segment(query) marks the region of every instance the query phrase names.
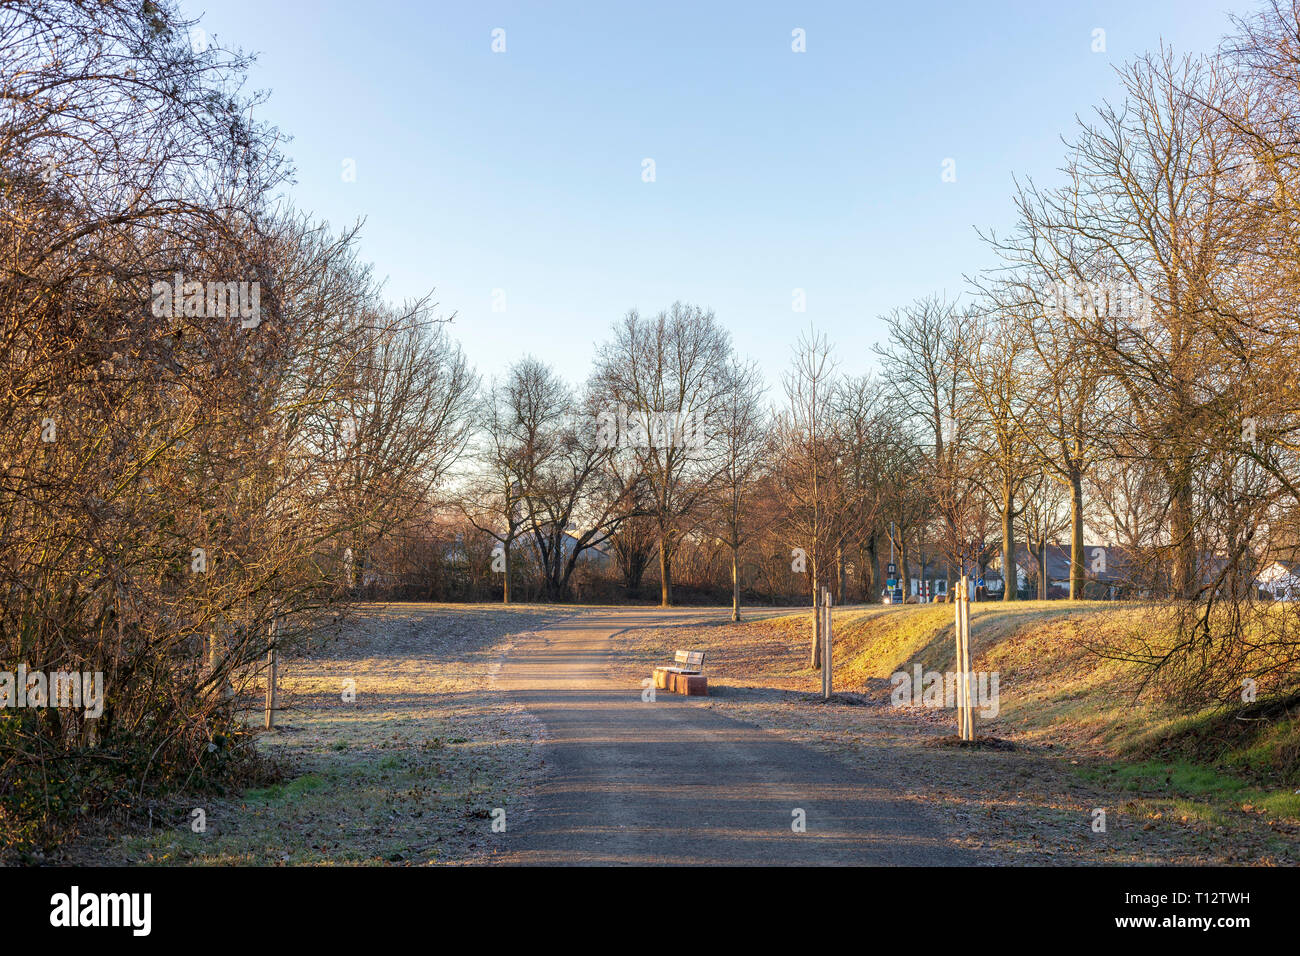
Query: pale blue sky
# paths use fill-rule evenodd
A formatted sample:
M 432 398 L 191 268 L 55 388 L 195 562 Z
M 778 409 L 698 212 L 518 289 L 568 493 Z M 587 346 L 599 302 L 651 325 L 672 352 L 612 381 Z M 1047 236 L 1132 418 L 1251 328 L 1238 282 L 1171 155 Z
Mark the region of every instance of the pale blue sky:
M 859 373 L 874 365 L 869 347 L 882 335 L 881 313 L 930 292 L 961 292 L 964 276 L 991 263 L 973 228 L 1010 225 L 1012 173 L 1053 181 L 1073 119 L 1118 89 L 1112 67 L 1165 41 L 1181 52 L 1211 50 L 1229 27 L 1227 12 L 1253 8 L 1239 0 L 1157 0 L 1085 3 L 468 2 L 181 0 L 221 41 L 259 54 L 251 85 L 273 93 L 262 114 L 294 138 L 287 148 L 298 169 L 293 201 L 336 227 L 365 216 L 361 248 L 397 300 L 435 287 L 443 311 L 459 313 L 452 330 L 480 370 L 490 375 L 530 351 L 579 381 L 610 324 L 632 307 L 652 313 L 679 299 L 711 307 L 731 330 L 739 350 L 760 361 L 775 392 L 798 331 L 812 323 L 832 336 L 843 370 Z M 807 53 L 791 52 L 791 30 L 806 30 Z M 491 52 L 493 29 L 505 29 L 506 53 Z M 1092 53 L 1093 29 L 1105 29 L 1106 53 Z M 956 183 L 941 181 L 943 159 L 955 160 Z M 806 289 L 807 312 L 791 309 L 795 288 Z M 656 182 L 641 180 L 645 157 L 656 163 Z M 505 312 L 492 311 L 494 288 L 505 291 Z M 347 159 L 356 163 L 356 182 L 342 181 Z

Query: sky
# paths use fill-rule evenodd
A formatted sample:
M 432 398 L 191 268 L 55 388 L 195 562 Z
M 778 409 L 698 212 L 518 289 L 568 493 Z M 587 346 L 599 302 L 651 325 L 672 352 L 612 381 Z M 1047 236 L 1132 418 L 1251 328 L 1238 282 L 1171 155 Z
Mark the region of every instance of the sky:
M 1114 68 L 1166 42 L 1180 53 L 1211 52 L 1230 28 L 1229 13 L 1254 9 L 1240 0 L 1150 0 L 1092 3 L 1043 2 L 655 3 L 425 3 L 412 0 L 179 0 L 208 37 L 258 55 L 248 85 L 271 94 L 259 114 L 292 137 L 285 150 L 296 165 L 293 203 L 337 229 L 364 218 L 360 249 L 397 302 L 432 291 L 457 340 L 486 379 L 532 353 L 578 384 L 588 375 L 596 348 L 629 308 L 651 315 L 679 300 L 714 310 L 741 354 L 758 361 L 775 393 L 800 332 L 813 326 L 831 339 L 842 372 L 886 374 L 871 349 L 887 333 L 881 315 L 926 294 L 960 295 L 968 277 L 996 264 L 976 229 L 1004 231 L 1013 224 L 1013 175 L 1055 183 L 1074 122 L 1120 89 Z

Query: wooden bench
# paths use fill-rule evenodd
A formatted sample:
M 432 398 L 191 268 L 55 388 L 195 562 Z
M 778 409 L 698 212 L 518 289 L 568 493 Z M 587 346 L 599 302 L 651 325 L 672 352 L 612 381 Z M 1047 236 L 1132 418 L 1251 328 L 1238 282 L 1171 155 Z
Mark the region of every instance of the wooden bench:
M 689 696 L 707 696 L 707 679 L 702 673 L 705 655 L 704 651 L 679 650 L 674 653 L 674 665 L 656 667 L 654 671 L 654 682 L 656 687 Z

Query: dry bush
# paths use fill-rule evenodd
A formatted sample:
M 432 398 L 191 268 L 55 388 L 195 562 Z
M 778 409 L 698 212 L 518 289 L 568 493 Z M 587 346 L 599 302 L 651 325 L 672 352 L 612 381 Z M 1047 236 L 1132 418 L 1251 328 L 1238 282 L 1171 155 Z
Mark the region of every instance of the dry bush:
M 429 319 L 425 303 L 390 310 L 352 251 L 352 233 L 331 237 L 273 201 L 288 172 L 275 149 L 276 133 L 249 120 L 253 103 L 239 91 L 246 60 L 216 47 L 191 45 L 187 24 L 168 3 L 78 2 L 7 2 L 0 10 L 4 105 L 0 118 L 0 232 L 6 242 L 0 292 L 0 670 L 102 672 L 107 703 L 97 719 L 71 707 L 0 711 L 0 849 L 48 843 L 74 819 L 109 808 L 128 811 L 163 786 L 216 784 L 248 763 L 234 703 L 274 646 L 287 647 L 335 617 L 347 595 L 344 571 L 429 494 L 461 443 L 458 420 L 472 380 L 463 360 Z

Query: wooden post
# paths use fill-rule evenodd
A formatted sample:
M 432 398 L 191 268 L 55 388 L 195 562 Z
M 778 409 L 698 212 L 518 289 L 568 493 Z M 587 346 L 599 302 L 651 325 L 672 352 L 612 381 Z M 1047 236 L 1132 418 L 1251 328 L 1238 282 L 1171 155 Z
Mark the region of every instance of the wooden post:
M 274 725 L 274 717 L 277 675 L 277 652 L 275 640 L 276 630 L 275 624 L 273 622 L 269 627 L 268 674 L 265 707 L 265 725 L 267 729 L 272 729 Z
M 963 638 L 964 648 L 965 689 L 967 721 L 967 739 L 973 741 L 975 737 L 974 724 L 974 711 L 972 695 L 972 685 L 973 677 L 970 638 L 969 604 L 967 603 L 963 612 L 964 624 L 964 634 Z
M 969 614 L 969 583 L 967 575 L 962 574 L 958 583 L 955 612 L 955 639 L 957 678 L 956 682 L 959 737 L 964 740 L 974 740 L 973 702 L 971 698 L 971 670 Z
M 963 617 L 963 692 L 965 701 L 966 723 L 966 740 L 974 740 L 973 719 L 973 709 L 971 695 L 970 633 L 969 610 L 968 605 L 964 607 Z
M 959 736 L 964 740 L 974 740 L 974 720 L 973 703 L 971 695 L 972 687 L 969 611 L 969 585 L 967 576 L 963 574 L 960 579 L 955 616 L 956 629 L 958 713 L 959 719 Z
M 963 740 L 969 739 L 969 700 L 966 692 L 965 673 L 966 641 L 967 618 L 964 603 L 961 618 L 961 632 L 958 650 L 960 656 L 958 663 L 958 691 L 961 697 L 962 704 L 961 713 L 961 736 Z
M 822 667 L 821 678 L 823 697 L 826 698 L 826 681 L 828 669 L 828 662 L 825 655 L 826 637 L 826 590 L 823 586 L 820 590 L 818 597 L 818 608 L 821 644 Z
M 969 739 L 969 700 L 966 690 L 966 675 L 965 671 L 967 620 L 964 602 L 961 617 L 961 632 L 958 650 L 960 656 L 958 663 L 958 692 L 961 698 L 961 738 L 965 740 Z
M 832 665 L 832 652 L 833 646 L 832 633 L 832 613 L 833 599 L 829 589 L 823 589 L 823 612 L 824 616 L 823 633 L 824 637 L 823 658 L 823 692 L 825 700 L 830 700 L 832 693 L 833 684 Z
M 954 622 L 955 655 L 954 666 L 958 673 L 956 693 L 956 701 L 958 721 L 959 738 L 965 739 L 965 728 L 964 695 L 961 691 L 960 682 L 960 676 L 962 657 L 963 610 L 965 602 L 963 596 L 959 594 L 955 607 Z
M 826 663 L 825 658 L 825 628 L 824 587 L 818 587 L 815 596 L 816 618 L 816 634 L 818 642 L 818 654 L 821 661 L 821 670 L 819 675 L 824 696 L 825 690 Z

